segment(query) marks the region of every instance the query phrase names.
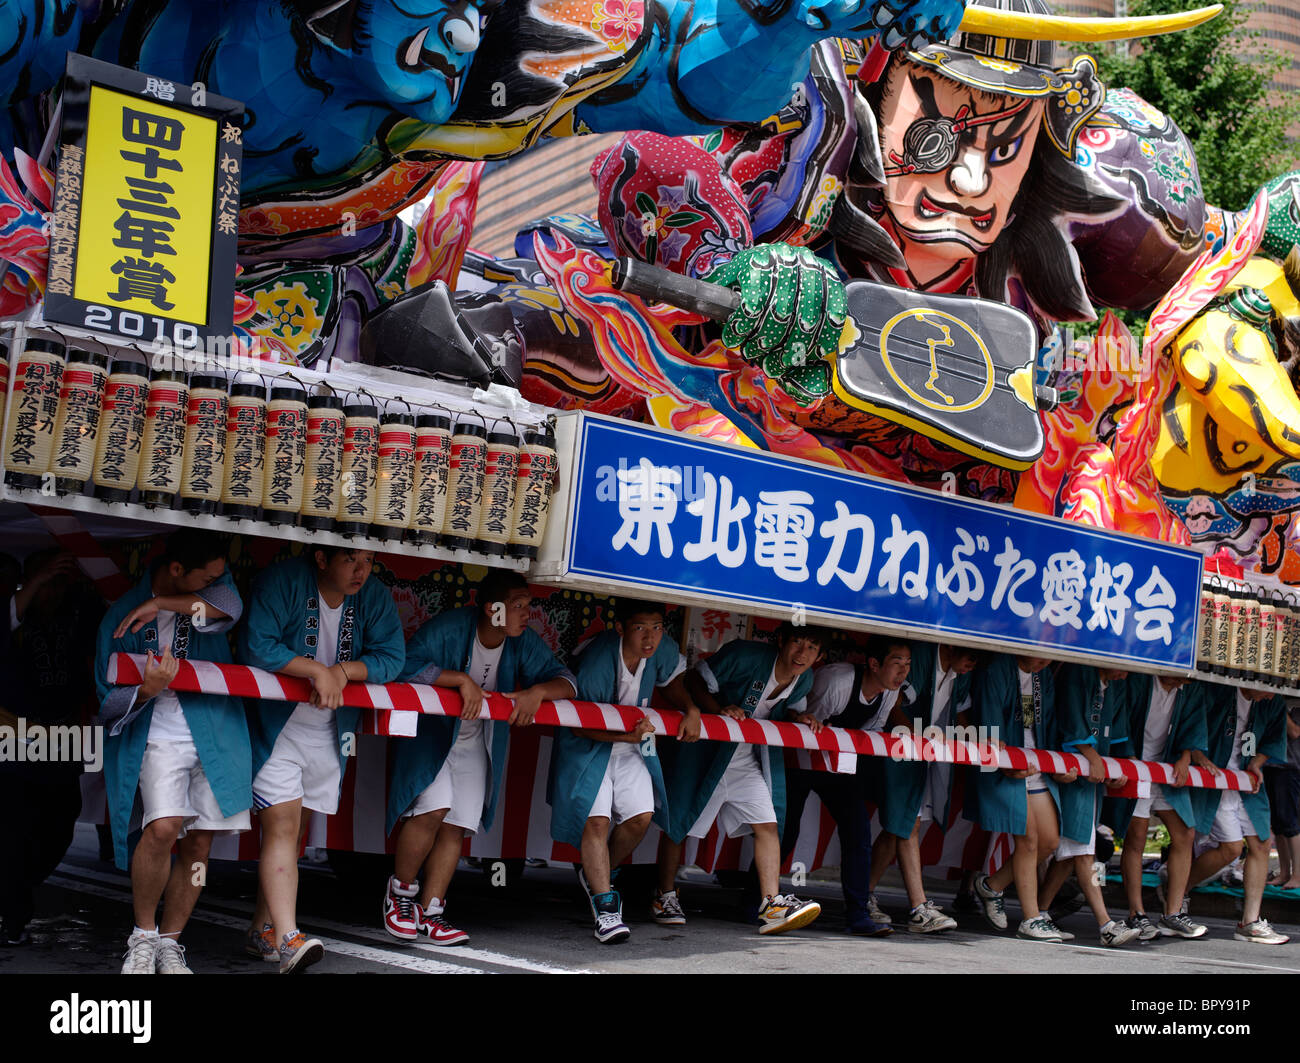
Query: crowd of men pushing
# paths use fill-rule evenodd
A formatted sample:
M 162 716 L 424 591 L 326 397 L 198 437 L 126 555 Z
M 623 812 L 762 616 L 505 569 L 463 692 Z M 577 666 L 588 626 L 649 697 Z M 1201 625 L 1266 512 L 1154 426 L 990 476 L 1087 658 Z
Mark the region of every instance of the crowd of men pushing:
M 135 921 L 122 972 L 188 973 L 179 937 L 193 909 L 214 834 L 249 830 L 251 811 L 260 818 L 259 892 L 246 949 L 288 974 L 320 960 L 325 948 L 297 927 L 297 859 L 311 813 L 335 814 L 347 756 L 360 726 L 360 710 L 341 704 L 346 683 L 408 681 L 455 689 L 463 699 L 460 717 L 420 716 L 416 737 L 394 740 L 386 828 L 395 838 L 395 864 L 384 902 L 383 924 L 392 938 L 454 946 L 469 938 L 446 919 L 446 903 L 466 835 L 492 826 L 512 727 L 530 725 L 543 700 L 570 698 L 645 707 L 658 687 L 668 705 L 685 713 L 676 742 L 656 742 L 648 718 L 626 733 L 556 728 L 548 789 L 553 837 L 581 850 L 580 878 L 601 943 L 629 938 L 614 877 L 654 821 L 664 830 L 652 916 L 661 925 L 686 923 L 675 885 L 686 837 L 704 838 L 714 823 L 731 838 L 752 833 L 758 933 L 792 931 L 817 919 L 821 906 L 780 890 L 780 867 L 793 850 L 807 796 L 815 792 L 838 824 L 842 853 L 841 877 L 849 932 L 880 937 L 892 929 L 874 894 L 883 872 L 896 858 L 908 894 L 910 931 L 940 932 L 958 925 L 924 893 L 919 840 L 926 822 L 949 823 L 953 766 L 865 756 L 851 773 L 789 766 L 781 748 L 699 740 L 701 713 L 793 720 L 811 727 L 983 726 L 1004 745 L 1072 750 L 1088 759 L 1087 775 L 971 769 L 963 813 L 985 829 L 1014 836 L 1012 855 L 990 875 L 973 875 L 969 900 L 999 930 L 1007 927 L 1002 891 L 1014 883 L 1022 913 L 1018 936 L 1039 941 L 1067 940 L 1046 910 L 1073 871 L 1108 946 L 1165 935 L 1199 937 L 1207 931 L 1186 916 L 1187 888 L 1217 873 L 1246 843 L 1245 907 L 1237 938 L 1284 943 L 1259 913 L 1268 860 L 1269 812 L 1267 794 L 1155 786 L 1151 797 L 1115 803 L 1130 915 L 1113 921 L 1091 871 L 1107 778 L 1101 756 L 1108 753 L 1172 762 L 1181 780 L 1190 766 L 1242 768 L 1257 781 L 1269 755 L 1285 758 L 1282 702 L 1266 693 L 1050 662 L 874 636 L 862 664 L 820 662 L 830 638 L 818 629 L 782 625 L 774 642 L 732 640 L 692 669 L 664 633 L 664 607 L 648 602 L 619 602 L 616 626 L 576 649 L 570 671 L 527 624 L 533 599 L 521 575 L 491 570 L 477 587 L 475 604 L 439 614 L 404 641 L 397 610 L 367 551 L 318 547 L 260 573 L 245 609 L 226 566 L 227 541 L 208 532 L 175 532 L 141 583 L 112 606 L 99 627 L 95 674 L 107 733 L 105 769 L 116 861 L 131 872 Z M 229 663 L 232 627 L 242 663 L 312 682 L 311 702 L 258 701 L 168 690 L 183 657 Z M 1141 857 L 1153 813 L 1172 839 L 1161 912 L 1150 920 L 1142 908 Z M 117 652 L 148 654 L 139 686 L 110 686 L 107 662 Z M 515 703 L 507 727 L 481 719 L 484 691 L 499 691 Z M 881 831 L 873 846 L 868 801 L 878 809 Z

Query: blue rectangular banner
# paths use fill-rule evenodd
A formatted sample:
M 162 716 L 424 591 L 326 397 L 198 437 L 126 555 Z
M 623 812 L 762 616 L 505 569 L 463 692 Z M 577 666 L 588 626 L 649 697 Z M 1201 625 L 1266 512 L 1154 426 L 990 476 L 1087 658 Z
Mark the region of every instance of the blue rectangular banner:
M 1202 557 L 1191 550 L 770 455 L 716 444 L 621 421 L 583 415 L 576 449 L 573 516 L 566 568 L 571 573 L 617 583 L 640 584 L 812 613 L 1003 643 L 1007 649 L 1057 651 L 1169 670 L 1193 669 Z

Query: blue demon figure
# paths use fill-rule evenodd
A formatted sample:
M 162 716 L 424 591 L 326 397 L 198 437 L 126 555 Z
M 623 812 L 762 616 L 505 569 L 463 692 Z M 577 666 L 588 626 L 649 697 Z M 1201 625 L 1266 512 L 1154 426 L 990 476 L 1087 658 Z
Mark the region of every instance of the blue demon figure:
M 283 193 L 336 192 L 400 158 L 426 163 L 438 158 L 500 158 L 522 150 L 545 134 L 647 128 L 674 134 L 693 133 L 733 121 L 758 120 L 782 107 L 809 70 L 809 49 L 819 38 L 875 36 L 894 48 L 912 41 L 944 40 L 957 29 L 964 0 L 480 0 L 208 0 L 81 0 L 81 4 L 11 0 L 0 4 L 0 27 L 10 47 L 0 58 L 0 82 L 14 106 L 53 88 L 69 47 L 185 85 L 196 83 L 246 103 L 244 205 Z M 9 142 L 33 151 L 43 131 L 29 126 L 9 131 Z

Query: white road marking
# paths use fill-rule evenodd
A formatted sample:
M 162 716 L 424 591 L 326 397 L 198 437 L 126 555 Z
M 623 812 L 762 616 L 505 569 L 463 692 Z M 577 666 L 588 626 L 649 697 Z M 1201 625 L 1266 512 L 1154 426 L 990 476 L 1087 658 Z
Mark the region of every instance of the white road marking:
M 1228 966 L 1296 973 L 1300 973 L 1300 968 L 1280 967 L 1214 958 L 1185 956 L 1166 953 L 1158 958 L 1201 965 Z M 1108 948 L 1097 946 L 1074 945 L 1066 943 L 1071 949 L 1096 952 L 1113 956 L 1157 958 L 1159 952 L 1143 952 L 1135 950 Z

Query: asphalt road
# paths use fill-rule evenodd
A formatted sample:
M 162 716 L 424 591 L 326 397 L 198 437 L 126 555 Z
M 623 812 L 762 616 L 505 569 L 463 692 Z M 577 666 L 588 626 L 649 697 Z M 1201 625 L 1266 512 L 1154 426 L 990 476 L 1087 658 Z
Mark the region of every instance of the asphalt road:
M 940 935 L 912 935 L 899 923 L 890 939 L 862 939 L 844 933 L 842 903 L 836 882 L 812 882 L 797 892 L 822 902 L 823 916 L 807 930 L 766 937 L 739 921 L 739 891 L 718 887 L 707 874 L 689 869 L 682 874 L 682 894 L 689 920 L 685 927 L 660 927 L 650 920 L 644 895 L 632 888 L 624 916 L 633 933 L 628 943 L 610 947 L 594 941 L 587 909 L 570 867 L 528 868 L 511 886 L 492 886 L 490 875 L 462 866 L 454 883 L 448 917 L 472 936 L 467 945 L 451 949 L 394 943 L 380 927 L 380 911 L 386 871 L 376 862 L 340 877 L 324 866 L 303 864 L 298 915 L 303 929 L 325 941 L 327 957 L 309 973 L 726 973 L 1069 973 L 1109 975 L 1300 973 L 1300 928 L 1281 926 L 1295 938 L 1284 946 L 1264 946 L 1233 940 L 1231 920 L 1205 917 L 1209 935 L 1193 942 L 1168 938 L 1117 950 L 1100 947 L 1092 917 L 1085 910 L 1061 922 L 1077 939 L 1061 945 L 1026 942 L 988 929 L 979 915 L 959 915 L 960 929 Z M 131 924 L 128 877 L 97 859 L 94 830 L 80 824 L 74 846 L 41 894 L 31 945 L 0 950 L 0 973 L 116 973 Z M 244 957 L 242 945 L 256 887 L 255 866 L 217 862 L 210 869 L 208 885 L 183 940 L 195 972 L 267 975 L 276 967 Z M 880 891 L 882 904 L 900 920 L 907 908 L 901 889 L 887 886 Z M 949 909 L 953 887 L 939 886 L 931 896 Z M 1020 914 L 1010 899 L 1007 912 L 1013 928 Z

